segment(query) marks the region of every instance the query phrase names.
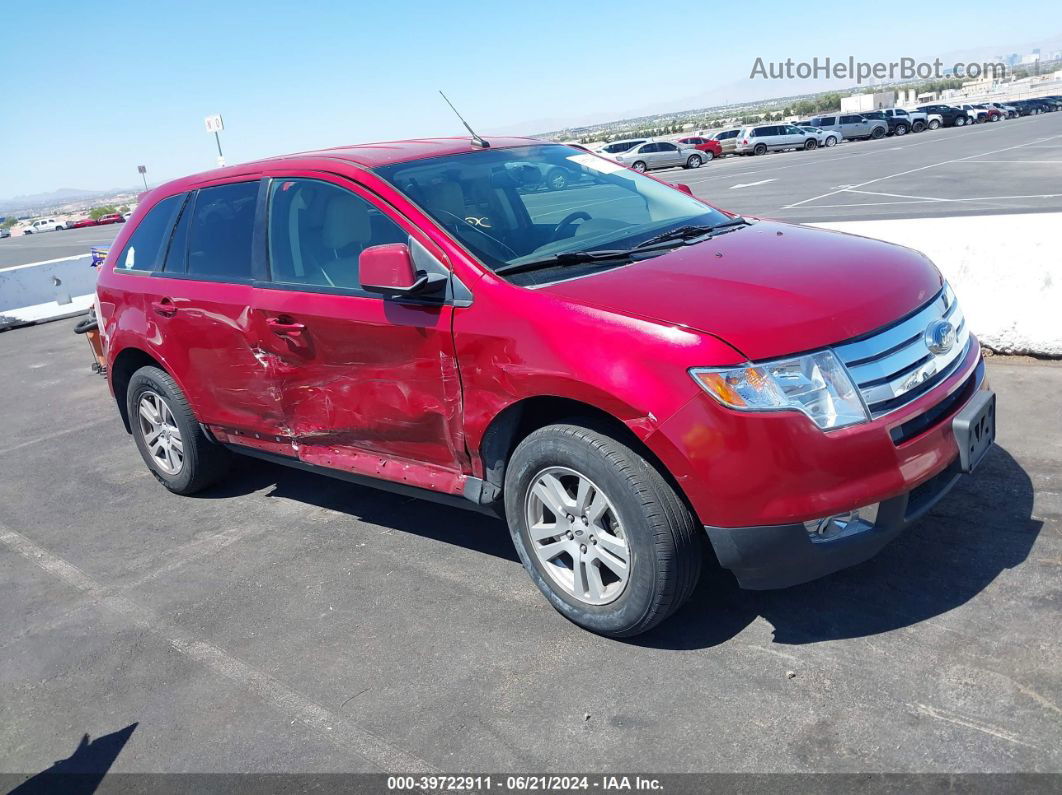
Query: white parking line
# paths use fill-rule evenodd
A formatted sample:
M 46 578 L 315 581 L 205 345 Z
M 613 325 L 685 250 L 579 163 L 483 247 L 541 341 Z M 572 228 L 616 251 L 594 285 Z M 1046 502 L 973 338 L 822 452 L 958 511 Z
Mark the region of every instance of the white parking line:
M 52 554 L 19 533 L 0 526 L 0 542 L 83 594 L 99 606 L 128 620 L 143 632 L 155 635 L 180 654 L 223 676 L 282 713 L 293 723 L 297 720 L 317 732 L 343 750 L 352 751 L 383 772 L 434 773 L 434 769 L 425 761 L 396 747 L 369 731 L 319 705 L 271 676 L 232 656 L 216 645 L 199 639 L 146 608 L 123 596 L 108 595 L 108 590 L 77 567 Z
M 824 198 L 835 195 L 843 191 L 861 187 L 905 175 L 945 165 L 967 161 L 990 154 L 995 154 L 1025 147 L 1028 144 L 1022 143 L 1011 146 L 979 153 L 961 158 L 951 159 L 934 163 L 871 179 L 842 190 L 834 190 L 791 204 L 785 205 L 780 209 L 791 209 Z M 1062 137 L 1062 134 L 1036 140 L 1040 142 Z
M 776 178 L 768 178 L 756 182 L 746 183 L 741 183 L 730 186 L 730 189 L 738 189 L 760 185 L 775 181 L 776 181 Z

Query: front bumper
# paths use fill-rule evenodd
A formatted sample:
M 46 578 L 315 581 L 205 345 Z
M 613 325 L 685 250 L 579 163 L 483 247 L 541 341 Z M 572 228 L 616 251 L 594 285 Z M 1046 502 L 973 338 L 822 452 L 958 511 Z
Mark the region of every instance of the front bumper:
M 864 531 L 834 539 L 813 542 L 803 523 L 736 528 L 705 527 L 720 564 L 733 572 L 742 588 L 757 590 L 785 588 L 812 580 L 865 561 L 874 556 L 907 526 L 921 517 L 946 495 L 962 475 L 957 461 L 918 488 L 880 503 L 875 525 Z

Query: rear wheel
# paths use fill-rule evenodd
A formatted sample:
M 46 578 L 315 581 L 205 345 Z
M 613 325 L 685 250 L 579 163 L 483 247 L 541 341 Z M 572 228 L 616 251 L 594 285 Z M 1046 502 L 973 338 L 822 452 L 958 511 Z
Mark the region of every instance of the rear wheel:
M 555 168 L 548 172 L 546 179 L 546 184 L 549 189 L 554 190 L 560 190 L 566 187 L 568 183 L 568 176 L 563 169 Z
M 698 155 L 691 155 L 686 162 L 685 167 L 694 169 L 700 167 L 702 163 L 702 158 Z
M 907 134 L 908 128 L 906 124 L 897 124 L 894 130 L 894 135 L 899 136 L 903 136 Z
M 871 138 L 877 140 L 882 138 L 885 134 L 885 130 L 880 127 L 875 127 L 871 134 Z
M 762 155 L 766 154 L 767 150 L 767 145 L 762 143 L 755 146 L 753 152 L 754 155 Z
M 956 118 L 954 123 L 956 127 L 961 127 L 965 126 L 966 122 L 966 117 L 960 116 Z
M 129 382 L 126 406 L 134 440 L 150 471 L 169 491 L 184 495 L 193 494 L 214 483 L 227 472 L 230 457 L 229 452 L 208 438 L 196 419 L 183 393 L 172 377 L 157 367 L 147 366 L 135 371 Z
M 926 129 L 926 124 L 919 120 L 912 123 L 912 132 L 916 133 L 920 133 Z
M 573 622 L 592 631 L 615 637 L 633 636 L 656 626 L 687 600 L 698 580 L 703 551 L 692 514 L 659 472 L 637 452 L 608 433 L 575 424 L 558 424 L 539 429 L 522 441 L 512 455 L 505 475 L 505 509 L 516 550 L 533 581 L 556 609 Z
M 709 162 L 714 159 L 714 154 L 711 150 L 707 150 L 703 152 L 704 162 Z
M 928 121 L 928 128 L 931 130 L 937 130 L 940 126 L 940 121 L 936 119 Z
M 637 161 L 632 164 L 632 168 L 637 172 L 644 173 L 647 169 L 646 163 L 642 161 Z
M 805 141 L 804 149 L 808 151 L 815 150 L 818 146 L 817 142 L 814 138 L 810 138 Z

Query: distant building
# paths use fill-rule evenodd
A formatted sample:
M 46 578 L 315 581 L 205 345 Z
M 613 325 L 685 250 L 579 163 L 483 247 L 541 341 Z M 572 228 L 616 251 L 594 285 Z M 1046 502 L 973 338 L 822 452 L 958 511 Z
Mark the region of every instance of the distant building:
M 896 91 L 889 90 L 865 94 L 859 94 L 841 98 L 841 113 L 858 113 L 892 107 L 896 104 Z

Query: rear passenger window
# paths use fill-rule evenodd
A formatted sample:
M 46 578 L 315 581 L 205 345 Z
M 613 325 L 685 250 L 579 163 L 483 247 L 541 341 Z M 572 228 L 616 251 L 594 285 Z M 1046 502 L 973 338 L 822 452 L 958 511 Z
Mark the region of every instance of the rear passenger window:
M 162 270 L 162 261 L 174 218 L 185 197 L 185 193 L 164 199 L 154 206 L 140 222 L 132 234 L 117 262 L 117 268 L 125 270 L 150 271 Z
M 274 179 L 270 189 L 268 243 L 272 280 L 281 283 L 329 288 L 360 289 L 358 259 L 364 248 L 387 243 L 406 243 L 409 236 L 405 231 L 366 200 L 348 190 L 326 182 L 310 179 Z
M 252 278 L 252 240 L 259 182 L 255 181 L 230 184 L 200 189 L 196 195 L 188 229 L 187 270 L 189 274 L 222 279 L 247 280 Z

